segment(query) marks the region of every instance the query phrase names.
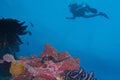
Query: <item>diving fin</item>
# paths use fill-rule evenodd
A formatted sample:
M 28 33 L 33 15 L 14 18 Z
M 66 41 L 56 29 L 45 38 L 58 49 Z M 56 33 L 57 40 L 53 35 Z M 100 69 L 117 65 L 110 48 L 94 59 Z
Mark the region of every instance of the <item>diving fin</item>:
M 102 12 L 99 12 L 99 15 L 103 16 L 108 19 L 109 19 L 108 15 Z

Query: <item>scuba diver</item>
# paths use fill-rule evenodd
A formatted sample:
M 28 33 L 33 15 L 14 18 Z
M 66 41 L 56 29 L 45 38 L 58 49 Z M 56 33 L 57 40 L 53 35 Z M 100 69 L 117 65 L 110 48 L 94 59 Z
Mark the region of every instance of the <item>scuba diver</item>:
M 106 15 L 106 14 L 102 12 L 98 12 L 98 10 L 94 8 L 92 8 L 88 5 L 84 5 L 83 3 L 79 5 L 77 3 L 73 3 L 75 4 L 71 4 L 67 6 L 70 8 L 70 12 L 74 15 L 71 17 L 66 17 L 66 19 L 75 19 L 77 17 L 90 18 L 98 16 L 102 16 L 108 19 L 110 18 Z

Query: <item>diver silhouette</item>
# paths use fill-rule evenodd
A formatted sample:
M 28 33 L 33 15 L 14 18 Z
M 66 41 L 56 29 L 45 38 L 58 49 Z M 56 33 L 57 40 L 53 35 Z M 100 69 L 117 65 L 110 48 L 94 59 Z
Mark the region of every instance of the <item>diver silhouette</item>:
M 90 18 L 98 16 L 102 16 L 108 19 L 110 18 L 107 16 L 108 15 L 103 12 L 98 12 L 98 10 L 94 8 L 92 8 L 88 5 L 81 4 L 79 5 L 76 3 L 73 4 L 70 4 L 68 7 L 70 8 L 70 12 L 74 15 L 71 17 L 66 17 L 66 19 L 75 19 L 77 17 Z

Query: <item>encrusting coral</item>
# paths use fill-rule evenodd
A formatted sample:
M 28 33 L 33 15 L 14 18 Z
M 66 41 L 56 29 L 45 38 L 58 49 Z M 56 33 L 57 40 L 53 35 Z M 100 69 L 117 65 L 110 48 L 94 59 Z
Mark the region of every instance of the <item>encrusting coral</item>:
M 45 45 L 45 50 L 40 55 L 40 57 L 38 57 L 34 56 L 34 55 L 29 58 L 23 57 L 22 56 L 18 59 L 20 60 L 14 60 L 14 58 L 11 62 L 11 66 L 10 71 L 12 75 L 12 79 L 10 80 L 97 80 L 94 77 L 93 72 L 92 72 L 89 74 L 83 70 L 84 69 L 80 67 L 79 59 L 78 58 L 74 58 L 69 55 L 68 53 L 64 52 L 63 53 L 61 52 L 56 51 L 56 50 L 49 45 L 47 45 L 49 44 Z M 9 57 L 11 57 L 10 55 Z

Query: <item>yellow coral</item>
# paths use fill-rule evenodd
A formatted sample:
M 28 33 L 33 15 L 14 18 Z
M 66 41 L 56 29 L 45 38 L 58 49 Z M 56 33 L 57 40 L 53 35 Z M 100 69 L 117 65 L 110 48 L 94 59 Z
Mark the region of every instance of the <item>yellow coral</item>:
M 24 69 L 24 67 L 20 61 L 14 61 L 11 63 L 10 72 L 12 75 L 13 76 L 17 76 L 23 73 Z

